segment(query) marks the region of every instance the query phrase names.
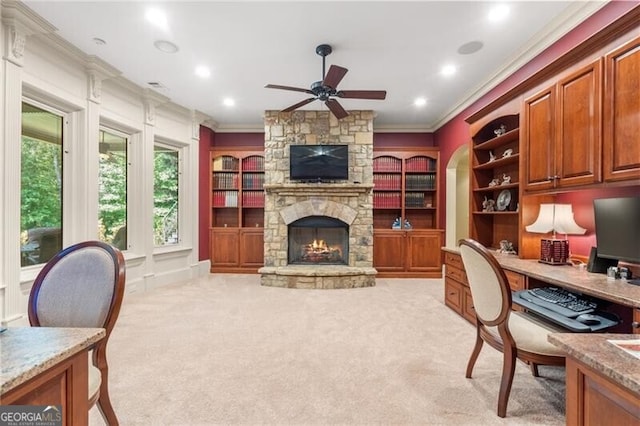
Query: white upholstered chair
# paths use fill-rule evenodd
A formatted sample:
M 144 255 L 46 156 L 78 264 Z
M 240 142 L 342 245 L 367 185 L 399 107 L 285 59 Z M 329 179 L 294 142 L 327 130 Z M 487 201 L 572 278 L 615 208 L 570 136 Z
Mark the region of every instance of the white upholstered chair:
M 548 334 L 552 332 L 566 332 L 566 330 L 543 322 L 530 315 L 512 310 L 512 298 L 510 286 L 502 268 L 496 259 L 486 248 L 476 241 L 469 239 L 460 240 L 460 251 L 472 296 L 476 317 L 477 336 L 475 345 L 466 369 L 466 377 L 471 378 L 473 368 L 484 342 L 503 353 L 502 375 L 498 399 L 497 413 L 499 417 L 505 417 L 517 359 L 521 360 L 530 365 L 533 376 L 538 377 L 538 365 L 565 365 L 565 356 L 561 350 L 547 341 Z
M 48 261 L 37 277 L 30 292 L 28 313 L 31 326 L 56 327 L 74 327 L 105 328 L 106 337 L 96 344 L 90 353 L 89 368 L 89 408 L 97 402 L 101 414 L 109 426 L 117 425 L 118 421 L 110 400 L 108 390 L 108 366 L 106 357 L 107 343 L 119 313 L 125 287 L 125 264 L 123 256 L 119 250 L 108 244 L 97 241 L 88 241 L 73 245 L 61 251 Z

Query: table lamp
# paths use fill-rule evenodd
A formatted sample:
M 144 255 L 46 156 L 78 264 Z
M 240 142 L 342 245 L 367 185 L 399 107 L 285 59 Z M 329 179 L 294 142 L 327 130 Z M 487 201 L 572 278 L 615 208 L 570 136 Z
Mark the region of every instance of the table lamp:
M 539 215 L 534 223 L 525 227 L 528 232 L 539 233 L 544 233 L 553 232 L 552 239 L 546 238 L 541 239 L 541 252 L 539 262 L 555 265 L 563 265 L 568 263 L 570 253 L 569 250 L 568 234 L 584 234 L 586 230 L 575 223 L 571 204 L 541 204 Z M 565 234 L 565 239 L 560 239 L 556 238 L 556 232 Z

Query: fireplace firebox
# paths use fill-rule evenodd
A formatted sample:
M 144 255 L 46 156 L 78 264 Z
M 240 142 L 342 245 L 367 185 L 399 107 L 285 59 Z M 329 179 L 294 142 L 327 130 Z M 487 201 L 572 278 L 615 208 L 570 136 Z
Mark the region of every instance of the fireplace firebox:
M 313 265 L 318 264 L 347 265 L 349 256 L 348 252 L 349 226 L 340 220 L 326 216 L 308 216 L 295 221 L 288 225 L 288 264 L 296 264 Z

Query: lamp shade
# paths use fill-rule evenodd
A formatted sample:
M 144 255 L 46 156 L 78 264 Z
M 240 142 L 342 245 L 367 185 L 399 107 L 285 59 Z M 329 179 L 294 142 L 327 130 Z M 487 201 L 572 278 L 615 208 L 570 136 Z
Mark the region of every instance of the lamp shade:
M 528 232 L 539 233 L 557 232 L 565 234 L 584 234 L 587 230 L 576 224 L 573 215 L 572 206 L 569 204 L 541 204 L 538 216 L 534 223 L 525 227 Z

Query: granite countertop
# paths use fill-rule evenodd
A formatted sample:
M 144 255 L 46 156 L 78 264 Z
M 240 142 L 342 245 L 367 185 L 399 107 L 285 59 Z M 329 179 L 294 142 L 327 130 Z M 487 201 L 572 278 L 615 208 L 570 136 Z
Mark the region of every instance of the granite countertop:
M 43 327 L 10 327 L 0 334 L 0 395 L 13 389 L 35 376 L 64 360 L 91 346 L 105 337 L 105 330 L 101 328 L 65 328 Z
M 569 356 L 583 363 L 597 371 L 606 377 L 640 395 L 640 360 L 611 343 L 607 340 L 623 340 L 640 339 L 640 335 L 628 334 L 603 334 L 593 333 L 589 334 L 577 333 L 553 333 L 548 336 L 548 341 L 564 350 Z
M 629 307 L 640 308 L 640 286 L 628 284 L 624 279 L 607 279 L 606 274 L 591 273 L 569 265 L 550 265 L 539 262 L 535 259 L 521 259 L 516 255 L 499 253 L 493 250 L 492 253 L 504 269 L 510 270 L 544 282 L 578 292 L 583 293 Z M 459 248 L 443 248 L 441 250 L 459 255 Z

